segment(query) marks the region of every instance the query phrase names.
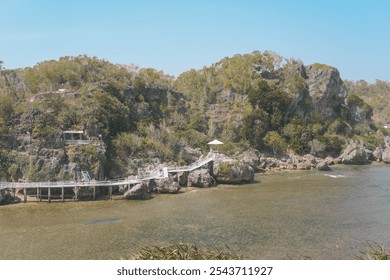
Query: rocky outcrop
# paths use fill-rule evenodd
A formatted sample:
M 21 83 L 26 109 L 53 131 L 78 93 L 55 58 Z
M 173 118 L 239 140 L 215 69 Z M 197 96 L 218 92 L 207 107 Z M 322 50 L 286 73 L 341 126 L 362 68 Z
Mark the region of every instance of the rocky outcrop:
M 210 175 L 208 170 L 206 169 L 198 169 L 193 171 L 188 174 L 187 182 L 187 186 L 192 187 L 199 187 L 206 188 L 214 186 L 216 182 L 214 178 Z
M 199 159 L 202 155 L 201 149 L 199 148 L 192 148 L 187 145 L 183 146 L 180 151 L 179 158 L 180 158 L 185 160 L 187 164 L 190 164 L 195 161 Z
M 259 172 L 260 170 L 259 165 L 260 167 L 260 153 L 258 150 L 254 149 L 250 149 L 240 154 L 237 158 L 239 160 L 244 163 L 248 164 L 255 172 Z
M 178 182 L 174 181 L 175 180 L 171 177 L 167 177 L 169 178 L 165 178 L 157 180 L 156 181 L 156 191 L 159 193 L 169 193 L 173 194 L 174 193 L 178 193 L 181 188 L 181 187 Z
M 334 159 L 330 157 L 325 159 L 322 159 L 309 154 L 302 156 L 289 155 L 291 156 L 279 159 L 275 158 L 260 158 L 260 167 L 270 171 L 275 170 L 306 170 L 317 169 L 321 171 L 327 171 L 331 170 L 329 166 L 335 164 Z
M 217 155 L 214 161 L 213 168 L 213 175 L 217 182 L 229 184 L 236 184 L 250 182 L 254 181 L 254 171 L 249 165 L 245 163 L 228 157 L 222 154 L 217 154 Z
M 316 168 L 320 171 L 331 171 L 331 168 L 329 166 L 327 161 L 323 160 L 324 161 L 320 161 L 316 166 Z
M 373 158 L 374 160 L 379 162 L 383 160 L 382 159 L 383 149 L 378 147 L 376 147 L 376 148 L 373 152 Z
M 385 163 L 390 163 L 390 147 L 387 147 L 382 153 L 382 161 Z
M 343 151 L 339 158 L 340 159 L 342 164 L 350 164 L 354 165 L 367 164 L 369 163 L 369 159 L 372 154 L 372 152 L 365 148 L 364 144 L 363 143 L 359 143 L 352 140 L 351 140 L 349 144 Z
M 336 164 L 335 159 L 333 157 L 329 156 L 325 158 L 324 161 L 326 161 L 329 167 L 330 166 Z
M 385 136 L 383 139 L 386 147 L 390 147 L 390 136 Z
M 270 169 L 279 167 L 280 163 L 280 161 L 278 159 L 269 157 L 263 157 L 258 161 L 260 161 L 260 165 L 259 166 L 261 169 L 268 170 Z
M 345 100 L 347 96 L 347 90 L 340 77 L 339 71 L 335 68 L 327 65 L 319 64 L 313 64 L 305 67 L 305 69 L 307 76 L 306 82 L 310 96 L 312 100 L 315 113 L 325 118 L 333 120 L 338 117 L 338 108 L 345 105 Z

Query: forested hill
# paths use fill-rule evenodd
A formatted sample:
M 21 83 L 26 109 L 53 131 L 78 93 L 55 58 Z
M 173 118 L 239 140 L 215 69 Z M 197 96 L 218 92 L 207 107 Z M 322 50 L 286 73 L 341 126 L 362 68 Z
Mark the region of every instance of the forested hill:
M 250 54 L 236 55 L 222 60 L 202 69 L 186 71 L 176 78 L 154 69 L 140 69 L 134 66 L 116 65 L 104 60 L 89 56 L 65 57 L 55 61 L 46 61 L 25 69 L 2 69 L 0 76 L 0 177 L 16 180 L 22 178 L 29 180 L 67 179 L 77 170 L 86 169 L 96 178 L 121 176 L 135 173 L 137 168 L 160 161 L 170 161 L 188 163 L 201 154 L 197 148 L 207 151 L 206 143 L 215 138 L 226 143 L 223 148 L 225 153 L 232 154 L 252 147 L 264 152 L 305 154 L 310 152 L 319 156 L 338 155 L 349 138 L 357 138 L 374 147 L 381 145 L 382 138 L 371 118 L 373 109 L 357 93 L 349 94 L 336 68 L 322 64 L 304 65 L 299 60 L 286 59 L 275 53 L 257 51 Z M 61 145 L 62 131 L 84 131 L 84 139 L 95 140 L 89 145 Z

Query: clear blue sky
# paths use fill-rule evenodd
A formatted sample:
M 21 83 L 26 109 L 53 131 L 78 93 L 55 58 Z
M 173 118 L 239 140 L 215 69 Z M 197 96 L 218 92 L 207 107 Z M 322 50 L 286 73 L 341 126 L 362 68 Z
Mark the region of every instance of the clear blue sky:
M 224 0 L 106 0 L 0 0 L 0 58 L 8 69 L 31 66 L 43 60 L 56 59 L 62 56 L 85 54 L 109 60 L 114 63 L 128 64 L 133 63 L 143 67 L 152 67 L 176 76 L 182 72 L 193 68 L 197 69 L 238 53 L 249 53 L 255 50 L 269 50 L 277 52 L 283 56 L 301 59 L 305 64 L 317 62 L 333 65 L 340 70 L 342 78 L 355 80 L 364 79 L 372 82 L 376 79 L 390 80 L 390 1 L 370 0 L 365 1 L 339 0 L 280 0 Z

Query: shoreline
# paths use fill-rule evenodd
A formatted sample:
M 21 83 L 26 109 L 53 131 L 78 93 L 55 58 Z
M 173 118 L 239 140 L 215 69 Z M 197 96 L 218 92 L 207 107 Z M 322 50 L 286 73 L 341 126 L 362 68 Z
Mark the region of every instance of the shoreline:
M 332 169 L 328 171 L 320 171 L 316 168 L 312 168 L 307 170 L 296 169 L 290 169 L 288 168 L 282 169 L 278 167 L 268 169 L 264 172 L 256 172 L 255 177 L 253 181 L 239 184 L 234 184 L 218 183 L 214 186 L 210 187 L 196 187 L 190 186 L 182 187 L 177 193 L 165 194 L 166 195 L 185 194 L 196 190 L 201 189 L 213 188 L 219 186 L 239 186 L 245 184 L 252 184 L 261 183 L 261 180 L 257 180 L 263 175 L 275 175 L 283 173 L 302 173 L 302 171 L 307 172 L 317 172 L 325 174 L 329 172 L 337 171 L 337 169 L 341 169 L 351 167 L 373 166 L 376 167 L 386 166 L 390 166 L 390 164 L 375 161 L 367 164 L 358 165 L 346 164 L 336 164 L 332 165 Z M 17 191 L 15 196 L 9 193 L 18 200 L 10 203 L 0 205 L 0 209 L 3 206 L 20 205 L 36 203 L 37 204 L 43 203 L 45 204 L 49 203 L 60 204 L 64 203 L 85 202 L 96 202 L 119 201 L 140 200 L 138 201 L 153 199 L 153 197 L 158 196 L 165 193 L 152 192 L 148 194 L 148 198 L 140 199 L 129 199 L 123 196 L 125 194 L 113 194 L 111 200 L 109 197 L 102 195 L 101 196 L 97 195 L 95 200 L 89 199 L 81 199 L 77 200 L 68 198 L 63 201 L 57 199 L 53 199 L 49 202 L 47 198 L 40 201 L 35 196 L 27 195 L 26 203 L 23 202 L 24 196 Z

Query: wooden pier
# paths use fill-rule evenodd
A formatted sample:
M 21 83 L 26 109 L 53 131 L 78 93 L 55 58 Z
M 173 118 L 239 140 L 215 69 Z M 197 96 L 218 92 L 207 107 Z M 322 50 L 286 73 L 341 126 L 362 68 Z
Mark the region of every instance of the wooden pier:
M 23 200 L 25 204 L 28 200 L 28 190 L 32 189 L 36 191 L 36 201 L 40 202 L 44 199 L 50 202 L 55 199 L 64 202 L 66 198 L 66 189 L 70 189 L 73 190 L 73 195 L 70 199 L 75 201 L 79 201 L 79 192 L 84 188 L 92 188 L 92 200 L 96 200 L 97 190 L 98 187 L 108 188 L 108 195 L 109 199 L 112 199 L 113 193 L 113 187 L 124 187 L 128 189 L 135 185 L 151 179 L 160 179 L 168 177 L 170 173 L 174 173 L 192 171 L 214 160 L 215 156 L 214 154 L 210 154 L 210 155 L 191 164 L 192 165 L 181 167 L 165 167 L 141 174 L 134 178 L 126 178 L 114 180 L 97 181 L 93 180 L 81 182 L 72 181 L 42 182 L 0 182 L 0 189 L 6 189 L 11 190 L 15 198 L 16 192 L 22 190 Z

